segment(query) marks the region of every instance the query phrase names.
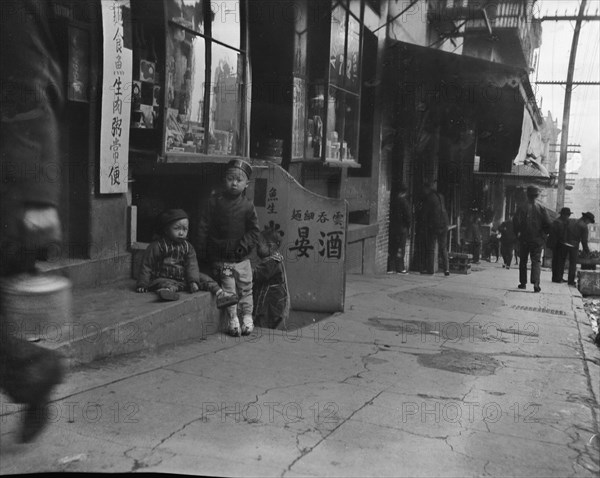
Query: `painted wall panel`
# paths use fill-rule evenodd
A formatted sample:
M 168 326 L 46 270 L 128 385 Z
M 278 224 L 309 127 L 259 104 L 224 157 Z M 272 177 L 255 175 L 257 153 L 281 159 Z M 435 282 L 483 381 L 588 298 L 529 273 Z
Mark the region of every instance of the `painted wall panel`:
M 260 228 L 271 227 L 279 231 L 282 236 L 281 251 L 285 259 L 292 308 L 298 310 L 334 312 L 344 309 L 347 218 L 348 205 L 345 200 L 325 197 L 315 194 L 301 186 L 296 180 L 278 165 L 253 166 L 253 179 L 247 191 L 248 197 L 254 201 L 259 219 Z

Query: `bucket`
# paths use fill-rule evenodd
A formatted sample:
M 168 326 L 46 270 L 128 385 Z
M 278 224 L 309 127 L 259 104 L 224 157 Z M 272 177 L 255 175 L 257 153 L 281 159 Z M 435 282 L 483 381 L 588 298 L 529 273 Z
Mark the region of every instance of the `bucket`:
M 56 337 L 56 333 L 61 333 L 62 327 L 70 325 L 72 307 L 71 284 L 70 280 L 62 276 L 27 274 L 21 274 L 2 279 L 0 283 L 2 318 L 2 326 L 9 335 L 31 341 L 37 341 L 49 339 L 46 335 Z

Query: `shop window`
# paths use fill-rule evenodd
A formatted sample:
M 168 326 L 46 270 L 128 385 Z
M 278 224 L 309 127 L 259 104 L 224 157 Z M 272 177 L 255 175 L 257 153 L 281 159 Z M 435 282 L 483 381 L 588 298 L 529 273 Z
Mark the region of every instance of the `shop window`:
M 318 22 L 314 22 L 309 26 L 308 83 L 305 159 L 315 159 L 351 165 L 361 163 L 359 139 L 363 139 L 361 127 L 372 129 L 372 125 L 363 125 L 361 121 L 373 115 L 362 116 L 363 103 L 361 99 L 362 54 L 366 15 L 370 18 L 375 14 L 370 7 L 364 5 L 364 0 L 334 0 L 326 14 L 320 16 Z M 324 43 L 329 48 L 323 48 Z M 366 161 L 370 164 L 370 158 Z
M 167 0 L 166 85 L 166 119 L 163 152 L 168 153 L 194 153 L 231 156 L 242 154 L 241 128 L 243 111 L 242 90 L 246 55 L 243 46 L 241 30 L 243 22 L 241 21 L 243 2 L 226 0 L 211 2 L 200 0 Z
M 162 5 L 157 2 L 132 1 L 131 6 L 131 17 L 133 52 L 133 65 L 131 89 L 126 90 L 127 96 L 131 103 L 130 143 L 131 149 L 138 151 L 156 151 L 160 149 L 161 135 L 156 133 L 162 130 L 163 120 L 162 109 L 163 105 L 162 96 L 162 72 L 164 64 L 164 25 L 162 21 Z

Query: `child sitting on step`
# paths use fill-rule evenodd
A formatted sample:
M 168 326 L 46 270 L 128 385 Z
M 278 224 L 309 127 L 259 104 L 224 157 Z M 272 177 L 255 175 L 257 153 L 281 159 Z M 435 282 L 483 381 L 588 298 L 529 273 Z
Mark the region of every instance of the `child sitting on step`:
M 136 291 L 140 293 L 151 291 L 156 292 L 161 299 L 169 301 L 178 300 L 179 296 L 178 292 L 187 288 L 192 293 L 202 290 L 210 291 L 216 297 L 218 309 L 237 303 L 237 295 L 225 293 L 213 279 L 207 275 L 200 272 L 195 251 L 192 245 L 187 239 L 189 220 L 187 213 L 181 209 L 170 209 L 161 213 L 158 218 L 158 230 L 160 238 L 151 242 L 145 251 L 137 284 Z

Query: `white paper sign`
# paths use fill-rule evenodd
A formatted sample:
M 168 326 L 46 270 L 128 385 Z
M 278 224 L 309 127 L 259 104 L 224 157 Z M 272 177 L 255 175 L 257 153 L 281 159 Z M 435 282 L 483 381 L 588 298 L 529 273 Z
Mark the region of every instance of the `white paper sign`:
M 124 46 L 124 32 L 123 9 L 131 7 L 129 0 L 103 0 L 101 4 L 103 25 L 103 53 L 104 57 L 103 68 L 102 103 L 100 150 L 100 194 L 122 193 L 127 191 L 128 157 L 130 121 L 131 111 L 130 99 L 132 80 L 132 50 Z

